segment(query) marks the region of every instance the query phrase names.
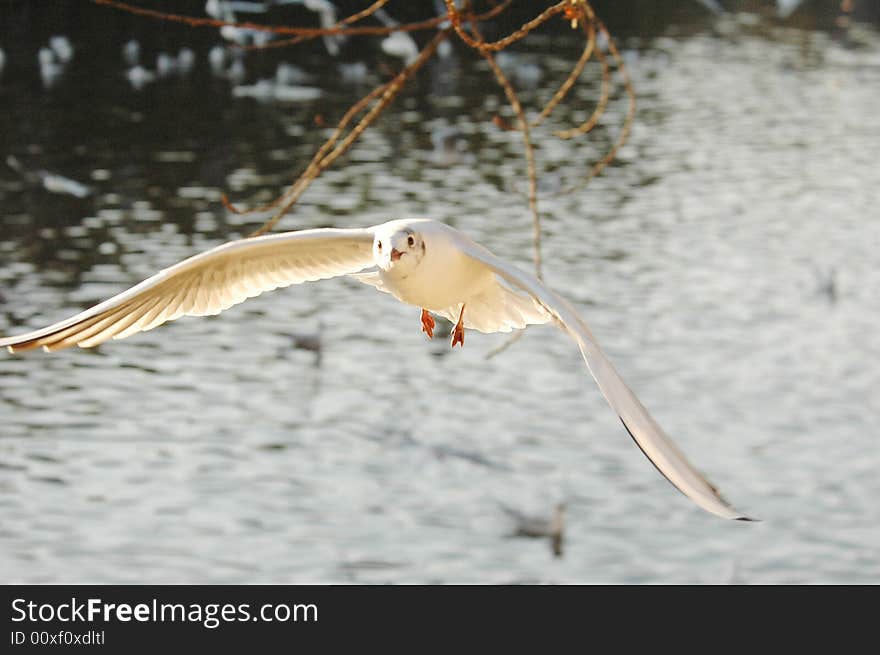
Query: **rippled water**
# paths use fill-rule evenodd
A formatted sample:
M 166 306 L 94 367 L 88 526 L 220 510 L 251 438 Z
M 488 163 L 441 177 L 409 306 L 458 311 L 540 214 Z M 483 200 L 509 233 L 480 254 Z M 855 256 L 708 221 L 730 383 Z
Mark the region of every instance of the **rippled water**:
M 571 342 L 551 326 L 535 327 L 497 359 L 484 359 L 505 337 L 468 334 L 466 348 L 450 353 L 446 339 L 424 340 L 415 310 L 344 279 L 270 293 L 210 319 L 187 319 L 95 350 L 0 357 L 0 580 L 11 582 L 880 582 L 880 400 L 878 268 L 880 37 L 856 28 L 843 40 L 818 32 L 783 30 L 737 16 L 695 35 L 625 41 L 625 54 L 640 99 L 636 126 L 616 165 L 581 192 L 543 202 L 546 280 L 577 305 L 632 386 L 677 442 L 739 508 L 764 519 L 759 525 L 721 521 L 698 510 L 657 474 L 608 410 Z M 357 86 L 308 62 L 323 98 L 294 104 L 233 97 L 229 83 L 211 79 L 202 51 L 192 78 L 158 80 L 136 93 L 124 82 L 122 62 L 78 56 L 51 91 L 12 67 L 16 52 L 7 51 L 7 71 L 0 76 L 0 144 L 27 172 L 0 167 L 0 333 L 9 334 L 65 317 L 195 252 L 251 231 L 260 218 L 228 215 L 219 202 L 221 191 L 251 205 L 274 197 L 321 141 L 314 114 L 331 119 L 379 78 Z M 397 217 L 430 216 L 460 227 L 504 257 L 530 267 L 531 237 L 518 135 L 497 130 L 489 121 L 502 103 L 483 66 L 466 56 L 435 63 L 340 165 L 324 174 L 281 226 L 367 225 Z M 543 188 L 551 190 L 581 173 L 614 135 L 620 120 L 575 147 L 542 140 Z M 556 559 L 545 542 L 515 538 L 502 504 L 546 516 L 561 501 L 568 503 L 564 556 Z M 523 98 L 534 106 L 553 86 L 577 50 L 538 40 L 514 62 L 541 77 Z M 589 75 L 551 127 L 585 119 L 596 96 L 595 69 Z M 93 193 L 84 199 L 45 190 L 40 168 L 87 184 Z M 460 136 L 450 151 L 434 151 L 430 134 L 452 125 Z M 322 355 L 292 347 L 302 333 L 319 333 Z M 619 120 L 626 106 L 618 99 L 608 113 Z

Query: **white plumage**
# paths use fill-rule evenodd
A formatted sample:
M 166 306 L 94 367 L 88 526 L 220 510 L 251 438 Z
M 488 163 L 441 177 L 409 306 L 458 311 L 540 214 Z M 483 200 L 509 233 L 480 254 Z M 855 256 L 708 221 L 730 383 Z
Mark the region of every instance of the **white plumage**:
M 112 338 L 123 338 L 185 315 L 212 315 L 266 291 L 308 281 L 350 275 L 406 303 L 458 322 L 459 342 L 463 342 L 463 327 L 485 332 L 503 332 L 553 321 L 575 341 L 599 388 L 643 453 L 674 486 L 705 510 L 728 519 L 752 520 L 731 507 L 704 476 L 696 470 L 658 425 L 621 378 L 574 307 L 533 276 L 507 264 L 457 230 L 439 222 L 423 219 L 393 221 L 363 229 L 320 229 L 297 231 L 230 242 L 180 262 L 122 293 L 71 318 L 45 328 L 0 341 L 11 353 L 39 347 L 52 351 L 72 346 L 92 347 Z
M 214 315 L 247 299 L 277 288 L 341 275 L 361 270 L 371 264 L 372 236 L 365 230 L 320 229 L 286 233 L 230 242 L 188 259 L 160 272 L 132 288 L 69 319 L 19 337 L 0 339 L 0 345 L 14 352 L 40 347 L 50 352 L 72 346 L 93 347 L 111 338 L 124 338 L 137 332 L 149 330 L 186 315 L 195 316 Z

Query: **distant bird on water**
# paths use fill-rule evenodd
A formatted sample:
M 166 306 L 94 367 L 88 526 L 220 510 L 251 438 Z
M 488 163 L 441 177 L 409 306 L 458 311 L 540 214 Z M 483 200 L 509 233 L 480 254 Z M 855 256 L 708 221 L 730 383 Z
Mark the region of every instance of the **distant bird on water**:
M 49 192 L 64 195 L 69 195 L 79 198 L 85 198 L 92 194 L 92 188 L 77 181 L 43 169 L 33 170 L 26 169 L 20 161 L 13 155 L 9 155 L 6 159 L 7 165 L 21 175 L 27 182 L 40 185 Z
M 451 346 L 464 345 L 465 327 L 484 332 L 505 332 L 552 321 L 573 339 L 604 396 L 642 452 L 673 485 L 704 510 L 728 519 L 752 520 L 729 505 L 706 478 L 688 460 L 646 410 L 619 375 L 576 310 L 541 281 L 507 263 L 450 226 L 429 219 L 403 219 L 360 229 L 317 228 L 232 241 L 173 265 L 132 288 L 66 320 L 32 332 L 0 339 L 0 345 L 13 353 L 39 347 L 51 352 L 75 345 L 91 348 L 111 338 L 123 338 L 186 315 L 212 315 L 266 291 L 308 281 L 348 275 L 421 309 L 421 327 L 432 338 L 437 314 L 454 322 Z
M 552 552 L 558 557 L 562 557 L 563 547 L 566 503 L 558 503 L 551 518 L 528 515 L 514 508 L 502 504 L 500 508 L 515 522 L 513 536 L 532 538 L 550 538 Z

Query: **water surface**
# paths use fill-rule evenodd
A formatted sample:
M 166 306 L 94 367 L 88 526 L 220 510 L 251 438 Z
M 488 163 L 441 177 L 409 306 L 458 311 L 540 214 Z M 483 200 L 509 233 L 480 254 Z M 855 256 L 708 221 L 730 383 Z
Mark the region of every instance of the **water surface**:
M 622 43 L 639 97 L 637 123 L 616 164 L 582 191 L 542 202 L 546 281 L 575 303 L 638 395 L 691 458 L 740 509 L 764 519 L 760 524 L 727 523 L 699 511 L 656 473 L 604 403 L 571 341 L 550 326 L 538 326 L 498 358 L 484 359 L 505 337 L 468 333 L 466 348 L 450 352 L 446 340 L 425 341 L 417 312 L 350 280 L 333 280 L 266 294 L 213 318 L 187 319 L 95 350 L 0 357 L 0 577 L 5 582 L 487 582 L 729 583 L 880 582 L 880 507 L 878 268 L 880 37 L 858 24 L 847 36 L 785 29 L 742 15 L 681 36 L 630 38 Z M 313 126 L 316 112 L 331 119 L 381 78 L 371 73 L 363 84 L 347 82 L 323 56 L 301 62 L 322 98 L 295 104 L 232 96 L 232 83 L 212 77 L 202 49 L 193 74 L 154 81 L 138 93 L 127 84 L 121 59 L 81 49 L 51 90 L 40 84 L 34 57 L 9 50 L 0 82 L 0 147 L 30 171 L 48 170 L 90 186 L 87 198 L 47 192 L 39 177 L 0 168 L 0 334 L 14 333 L 68 316 L 187 256 L 252 231 L 260 217 L 228 215 L 218 200 L 222 191 L 249 205 L 271 199 L 292 180 L 327 133 Z M 423 215 L 456 225 L 506 259 L 531 267 L 531 234 L 519 137 L 491 125 L 502 101 L 484 65 L 461 53 L 433 64 L 345 159 L 319 179 L 280 227 L 364 226 L 394 218 Z M 617 98 L 604 128 L 574 146 L 541 139 L 542 189 L 550 191 L 581 174 L 615 135 L 626 104 Z M 547 97 L 577 51 L 577 44 L 537 39 L 512 62 L 535 79 L 522 95 L 532 107 Z M 544 542 L 509 538 L 511 526 L 499 503 L 547 515 L 560 500 L 568 503 L 565 555 L 557 560 Z M 596 69 L 592 69 L 549 127 L 567 126 L 588 116 L 597 95 Z M 271 74 L 281 56 L 250 58 L 247 85 Z M 323 356 L 292 347 L 295 334 L 320 332 Z M 459 135 L 450 151 L 436 152 L 430 135 L 452 126 Z

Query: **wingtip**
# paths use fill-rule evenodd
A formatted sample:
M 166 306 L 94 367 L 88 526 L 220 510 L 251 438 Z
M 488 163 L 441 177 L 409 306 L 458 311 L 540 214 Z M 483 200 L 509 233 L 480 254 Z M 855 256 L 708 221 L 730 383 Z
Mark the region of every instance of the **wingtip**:
M 738 521 L 751 522 L 762 522 L 762 520 L 758 518 L 746 516 L 744 515 L 742 516 L 737 517 L 734 519 Z

